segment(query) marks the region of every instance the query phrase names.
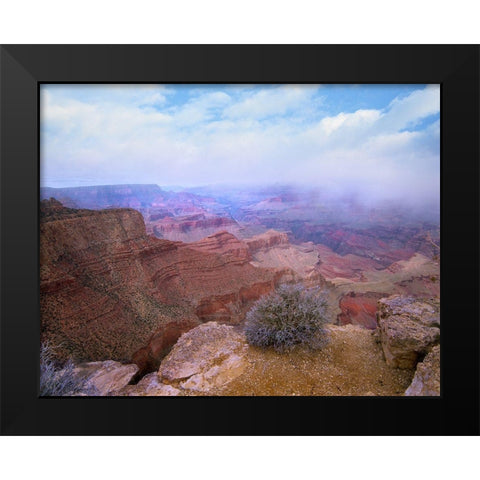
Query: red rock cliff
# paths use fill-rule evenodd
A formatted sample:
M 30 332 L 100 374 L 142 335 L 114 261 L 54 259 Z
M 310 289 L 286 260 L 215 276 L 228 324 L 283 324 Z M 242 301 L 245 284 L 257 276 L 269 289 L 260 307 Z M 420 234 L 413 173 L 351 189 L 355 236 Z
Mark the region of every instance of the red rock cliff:
M 71 356 L 78 360 L 98 360 L 111 359 L 125 361 L 133 359 L 143 369 L 156 367 L 160 358 L 182 333 L 204 321 L 218 318 L 226 322 L 238 322 L 253 300 L 273 289 L 280 279 L 276 270 L 252 267 L 245 259 L 226 254 L 235 241 L 226 237 L 226 243 L 217 237 L 193 248 L 188 245 L 147 236 L 141 214 L 131 209 L 117 209 L 98 211 L 68 209 L 53 201 L 43 201 L 41 208 L 40 256 L 42 336 L 59 347 L 59 351 L 64 357 Z M 215 241 L 219 246 L 217 254 Z
M 201 240 L 188 244 L 188 247 L 192 249 L 210 253 L 218 253 L 232 258 L 232 261 L 240 264 L 244 264 L 252 260 L 249 248 L 246 243 L 238 239 L 232 234 L 226 231 L 220 231 Z
M 263 234 L 255 236 L 251 238 L 246 240 L 248 246 L 251 253 L 259 252 L 257 251 L 267 249 L 274 247 L 284 245 L 289 246 L 289 241 L 287 233 L 280 232 L 273 230 L 269 230 Z

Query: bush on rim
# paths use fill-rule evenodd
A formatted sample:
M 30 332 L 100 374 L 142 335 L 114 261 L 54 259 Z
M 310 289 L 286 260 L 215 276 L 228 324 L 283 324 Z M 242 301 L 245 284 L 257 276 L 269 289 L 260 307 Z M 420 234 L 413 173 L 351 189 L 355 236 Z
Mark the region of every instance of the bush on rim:
M 322 347 L 326 341 L 326 334 L 324 326 L 327 321 L 326 309 L 327 305 L 324 292 L 312 291 L 298 285 L 282 285 L 274 292 L 258 300 L 247 314 L 246 327 L 245 331 L 247 340 L 249 344 L 260 347 L 273 347 L 276 351 L 283 352 L 289 350 L 297 345 L 304 345 L 314 349 Z

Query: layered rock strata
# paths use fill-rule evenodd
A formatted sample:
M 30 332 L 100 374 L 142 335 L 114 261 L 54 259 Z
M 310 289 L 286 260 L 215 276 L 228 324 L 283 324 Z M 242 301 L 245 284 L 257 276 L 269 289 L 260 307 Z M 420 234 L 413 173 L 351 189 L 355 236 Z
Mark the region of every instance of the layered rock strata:
M 249 249 L 252 254 L 256 253 L 262 250 L 267 250 L 273 247 L 284 246 L 290 246 L 288 234 L 283 232 L 278 232 L 274 230 L 270 230 L 264 233 L 245 240 L 245 242 Z
M 189 244 L 189 248 L 208 253 L 217 253 L 229 258 L 234 263 L 244 264 L 252 260 L 250 249 L 246 243 L 240 240 L 227 231 L 223 230 L 197 241 Z
M 326 282 L 318 267 L 318 255 L 315 246 L 310 243 L 299 245 L 294 245 L 289 242 L 288 234 L 284 232 L 278 232 L 274 230 L 269 231 L 245 240 L 252 258 L 252 265 L 259 267 L 264 267 L 282 269 L 285 271 L 285 279 L 288 275 L 290 282 L 300 282 L 308 287 L 319 286 L 325 286 Z
M 146 221 L 147 231 L 157 237 L 174 241 L 180 241 L 189 243 L 197 241 L 221 231 L 228 231 L 235 234 L 241 231 L 241 227 L 232 219 L 227 217 L 217 216 L 208 216 L 204 214 L 195 214 L 197 215 L 179 216 L 176 217 L 168 216 L 155 220 L 155 216 L 149 216 Z
M 159 360 L 183 333 L 205 321 L 218 319 L 224 322 L 238 322 L 254 300 L 274 289 L 281 280 L 283 274 L 274 269 L 256 268 L 249 263 L 247 250 L 243 247 L 232 249 L 236 239 L 224 236 L 206 240 L 192 248 L 187 244 L 158 239 L 146 235 L 145 226 L 141 213 L 130 209 L 115 209 L 95 211 L 65 208 L 54 200 L 41 202 L 40 261 L 42 338 L 57 346 L 62 358 L 72 357 L 77 361 L 113 359 L 126 362 L 133 361 L 139 365 L 141 372 L 158 368 Z

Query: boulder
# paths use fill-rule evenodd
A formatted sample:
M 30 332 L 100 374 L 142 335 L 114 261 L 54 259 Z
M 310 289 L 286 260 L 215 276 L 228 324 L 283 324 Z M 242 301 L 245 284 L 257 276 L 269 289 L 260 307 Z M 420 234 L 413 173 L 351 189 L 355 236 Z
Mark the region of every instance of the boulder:
M 414 297 L 401 295 L 396 294 L 379 300 L 377 305 L 378 307 L 377 315 L 382 319 L 392 315 L 402 315 L 430 327 L 436 327 L 440 328 L 439 300 L 435 298 L 427 299 L 418 299 Z
M 122 364 L 119 362 L 109 360 L 105 361 L 82 363 L 75 367 L 74 374 L 79 380 L 86 382 L 79 395 L 104 396 L 114 393 L 128 385 L 138 371 L 137 365 L 133 364 Z
M 136 387 L 136 394 L 142 393 L 148 396 L 177 396 L 181 391 L 169 385 L 164 384 L 161 382 L 157 372 L 154 372 L 142 378 L 135 387 Z
M 232 326 L 222 325 L 215 322 L 208 322 L 182 335 L 172 350 L 162 362 L 158 373 L 161 380 L 165 383 L 173 384 L 183 389 L 201 392 L 208 392 L 213 388 L 221 387 L 242 374 L 247 364 L 245 357 L 248 347 L 244 336 L 234 330 Z
M 379 300 L 378 305 L 377 318 L 379 334 L 387 364 L 394 367 L 403 368 L 414 368 L 420 357 L 428 353 L 433 346 L 440 342 L 440 325 L 438 304 L 433 301 L 429 302 L 399 295 L 393 296 Z
M 115 395 L 126 396 L 176 396 L 180 394 L 180 390 L 170 385 L 167 385 L 161 382 L 157 372 L 155 372 L 145 376 L 135 385 L 128 385 L 119 391 L 115 393 Z
M 430 353 L 428 353 L 423 362 L 418 363 L 415 375 L 411 384 L 405 392 L 405 396 L 440 396 L 440 346 L 438 345 L 433 347 Z

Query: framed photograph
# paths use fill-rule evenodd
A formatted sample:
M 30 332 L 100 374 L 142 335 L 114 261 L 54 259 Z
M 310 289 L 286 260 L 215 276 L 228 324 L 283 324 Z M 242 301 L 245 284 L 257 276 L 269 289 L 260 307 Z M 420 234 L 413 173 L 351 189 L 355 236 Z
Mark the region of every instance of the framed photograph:
M 1 369 L 1 428 L 3 434 L 184 435 L 367 435 L 479 434 L 478 270 L 479 46 L 287 46 L 231 46 L 13 45 L 1 48 L 1 260 L 2 264 Z

